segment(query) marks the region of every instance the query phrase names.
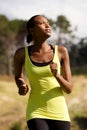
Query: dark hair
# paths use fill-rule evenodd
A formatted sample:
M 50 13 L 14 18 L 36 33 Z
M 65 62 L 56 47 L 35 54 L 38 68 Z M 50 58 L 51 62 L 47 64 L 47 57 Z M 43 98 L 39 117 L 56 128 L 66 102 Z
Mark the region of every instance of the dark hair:
M 30 18 L 27 22 L 26 26 L 28 34 L 27 37 L 27 43 L 30 43 L 33 39 L 32 40 L 32 35 L 29 30 L 29 28 L 33 28 L 34 26 L 34 18 L 38 16 L 42 16 L 40 15 L 34 15 L 34 16 Z

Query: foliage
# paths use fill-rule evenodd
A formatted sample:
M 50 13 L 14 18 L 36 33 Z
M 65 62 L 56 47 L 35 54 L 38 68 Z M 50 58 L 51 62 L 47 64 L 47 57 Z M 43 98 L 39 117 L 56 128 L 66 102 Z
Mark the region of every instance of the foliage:
M 87 38 L 82 38 L 78 44 L 76 45 L 72 45 L 71 48 L 70 54 L 71 66 L 75 68 L 77 68 L 77 70 L 81 70 L 82 72 L 82 69 L 85 73 L 87 72 L 83 70 L 85 69 L 87 65 L 86 66 L 87 62 Z
M 5 16 L 1 15 L 0 16 L 0 26 L 1 24 L 0 29 L 0 66 L 1 70 L 0 68 L 0 73 L 4 74 L 5 73 L 9 75 L 12 75 L 13 71 L 13 67 L 12 69 L 13 63 L 13 58 L 14 52 L 17 48 L 17 46 L 22 46 L 24 43 L 24 39 L 26 31 L 25 30 L 25 25 L 26 21 L 20 20 L 11 20 L 13 21 L 8 20 Z
M 21 130 L 21 123 L 19 122 L 17 123 L 15 123 L 14 126 L 12 126 L 10 130 Z
M 69 27 L 71 26 L 70 23 L 65 16 L 61 15 L 57 17 L 56 25 L 59 27 L 61 33 L 69 33 L 70 32 Z
M 1 24 L 0 29 L 0 35 L 2 35 L 6 36 L 8 34 L 9 30 L 9 25 L 8 27 L 9 22 L 7 18 L 3 15 L 0 15 L 0 26 Z

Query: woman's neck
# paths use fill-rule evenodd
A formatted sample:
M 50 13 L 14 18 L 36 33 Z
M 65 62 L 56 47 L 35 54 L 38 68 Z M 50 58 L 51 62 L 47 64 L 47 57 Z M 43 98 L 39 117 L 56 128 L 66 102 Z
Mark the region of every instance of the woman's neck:
M 43 43 L 39 41 L 40 42 L 34 42 L 33 49 L 33 51 L 44 52 L 48 51 L 50 48 L 49 43 L 48 45 L 47 41 L 44 41 Z

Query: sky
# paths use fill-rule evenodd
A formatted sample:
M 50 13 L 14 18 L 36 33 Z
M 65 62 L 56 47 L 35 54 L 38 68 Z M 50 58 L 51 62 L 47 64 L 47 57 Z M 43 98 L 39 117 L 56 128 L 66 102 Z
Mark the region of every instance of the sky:
M 38 14 L 42 14 L 49 18 L 53 19 L 51 20 L 56 20 L 57 16 L 62 15 L 63 15 L 70 21 L 72 28 L 73 31 L 75 27 L 76 28 L 78 29 L 73 32 L 75 33 L 77 37 L 84 38 L 82 37 L 87 37 L 87 0 L 0 0 L 0 13 L 8 17 L 6 18 L 13 19 L 20 19 L 27 20 L 34 15 Z

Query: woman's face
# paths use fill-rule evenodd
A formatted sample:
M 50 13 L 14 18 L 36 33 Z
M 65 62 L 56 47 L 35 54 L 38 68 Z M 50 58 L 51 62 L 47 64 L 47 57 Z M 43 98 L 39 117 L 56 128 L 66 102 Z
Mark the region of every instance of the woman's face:
M 34 36 L 38 38 L 41 37 L 46 37 L 47 38 L 51 36 L 51 26 L 50 26 L 48 21 L 45 17 L 41 16 L 38 16 L 34 18 L 34 27 L 32 32 L 34 33 L 32 33 L 33 35 Z

